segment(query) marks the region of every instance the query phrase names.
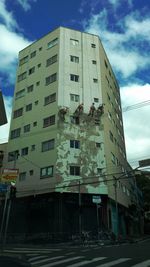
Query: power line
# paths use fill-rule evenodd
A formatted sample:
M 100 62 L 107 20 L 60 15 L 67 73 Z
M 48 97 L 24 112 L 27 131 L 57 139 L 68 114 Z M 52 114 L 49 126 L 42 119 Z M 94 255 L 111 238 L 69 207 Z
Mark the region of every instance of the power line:
M 146 101 L 141 102 L 128 106 L 123 108 L 122 111 L 122 112 L 126 112 L 131 110 L 140 108 L 150 105 L 150 100 L 146 100 Z
M 29 189 L 31 188 L 24 190 L 18 191 L 18 193 L 28 193 L 32 191 L 33 193 L 37 193 L 42 191 L 43 194 L 45 190 L 46 192 L 51 190 L 63 189 L 72 187 L 76 187 L 79 186 L 79 183 L 74 183 L 76 184 L 63 185 L 59 186 L 55 185 L 54 187 L 50 187 L 41 189 L 42 188 L 38 189 Z M 82 181 L 78 179 L 77 181 L 77 178 L 75 182 L 79 182 L 79 181 L 83 183 L 80 183 L 80 186 L 83 186 L 93 184 L 98 184 L 100 185 L 100 183 L 104 183 L 105 181 L 106 185 L 104 185 L 100 186 L 101 188 L 104 187 L 106 188 L 114 186 L 114 184 L 110 185 L 107 185 L 107 182 L 115 182 L 115 178 L 111 179 L 110 179 L 103 181 L 98 181 L 86 182 L 82 182 Z M 127 176 L 129 177 L 124 177 L 116 178 L 116 180 L 119 180 L 117 181 L 124 179 L 135 178 L 132 176 Z M 70 181 L 62 181 L 61 183 L 73 182 L 72 180 Z M 57 192 L 56 190 L 55 192 Z

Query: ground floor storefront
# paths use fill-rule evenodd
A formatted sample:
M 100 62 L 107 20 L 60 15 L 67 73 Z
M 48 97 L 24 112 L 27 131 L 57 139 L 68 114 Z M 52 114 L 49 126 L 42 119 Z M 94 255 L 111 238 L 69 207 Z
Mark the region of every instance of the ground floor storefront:
M 25 241 L 31 241 L 40 239 L 58 241 L 66 241 L 72 238 L 72 236 L 81 234 L 84 231 L 92 233 L 93 237 L 97 237 L 99 232 L 113 232 L 116 236 L 119 234 L 125 237 L 128 233 L 129 225 L 126 219 L 127 209 L 119 205 L 116 207 L 116 203 L 109 199 L 107 195 L 100 195 L 101 202 L 99 204 L 93 203 L 93 194 L 81 194 L 80 196 L 76 193 L 48 193 L 50 194 L 37 195 L 14 199 L 12 202 L 7 232 L 10 239 L 17 239 L 21 238 Z M 2 219 L 3 206 L 1 204 L 0 215 Z

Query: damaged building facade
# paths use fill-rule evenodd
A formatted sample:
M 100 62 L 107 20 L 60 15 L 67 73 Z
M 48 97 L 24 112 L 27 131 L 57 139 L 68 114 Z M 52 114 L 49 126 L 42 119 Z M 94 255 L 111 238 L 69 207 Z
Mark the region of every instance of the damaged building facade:
M 62 27 L 59 27 L 19 52 L 19 61 L 17 73 L 9 140 L 8 149 L 8 160 L 7 167 L 11 168 L 14 166 L 19 169 L 19 176 L 16 184 L 17 194 L 16 205 L 13 210 L 17 215 L 17 231 L 29 233 L 38 232 L 43 232 L 73 234 L 83 230 L 94 231 L 97 227 L 97 209 L 98 207 L 99 230 L 110 230 L 117 234 L 129 234 L 130 228 L 128 208 L 135 201 L 134 192 L 134 182 L 130 174 L 132 170 L 127 161 L 126 156 L 119 87 L 104 49 L 98 36 Z M 11 226 L 15 233 L 16 222 L 12 217 Z M 99 197 L 99 205 L 95 204 L 93 200 L 95 196 Z

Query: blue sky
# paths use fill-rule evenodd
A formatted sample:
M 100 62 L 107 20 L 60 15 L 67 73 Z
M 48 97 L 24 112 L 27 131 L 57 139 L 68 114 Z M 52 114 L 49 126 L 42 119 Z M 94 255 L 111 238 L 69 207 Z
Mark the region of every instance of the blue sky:
M 61 26 L 69 27 L 75 29 L 92 33 L 99 35 L 106 51 L 121 88 L 122 106 L 124 107 L 144 101 L 150 100 L 150 78 L 149 74 L 150 62 L 149 56 L 150 48 L 150 3 L 146 0 L 62 0 L 13 0 L 0 0 L 0 34 L 1 38 L 0 47 L 0 87 L 3 91 L 6 108 L 9 121 L 11 112 L 12 100 L 14 89 L 18 52 L 29 44 L 41 37 L 55 28 Z M 131 164 L 136 165 L 138 159 L 150 157 L 150 121 L 149 119 L 150 107 L 146 106 L 140 109 L 130 111 L 124 113 L 124 124 L 128 158 Z M 9 123 L 5 126 L 1 127 L 0 134 L 0 142 L 4 142 L 8 139 Z

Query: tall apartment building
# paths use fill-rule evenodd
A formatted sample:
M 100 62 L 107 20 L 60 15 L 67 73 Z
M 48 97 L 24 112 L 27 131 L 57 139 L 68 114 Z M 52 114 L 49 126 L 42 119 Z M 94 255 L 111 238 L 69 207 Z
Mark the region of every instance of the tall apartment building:
M 126 156 L 119 87 L 104 49 L 98 36 L 62 27 L 61 26 L 19 52 L 19 63 L 17 73 L 9 140 L 8 149 L 8 168 L 14 167 L 19 168 L 19 177 L 17 183 L 17 196 L 23 199 L 30 199 L 30 210 L 34 201 L 46 213 L 50 210 L 49 215 L 41 215 L 45 218 L 49 216 L 52 226 L 52 217 L 55 217 L 55 227 L 52 229 L 57 231 L 57 224 L 60 231 L 68 228 L 73 231 L 78 229 L 78 213 L 81 213 L 81 229 L 91 229 L 96 226 L 96 206 L 93 202 L 93 196 L 101 196 L 101 206 L 99 210 L 100 227 L 110 228 L 116 233 L 116 211 L 116 202 L 118 206 L 119 225 L 120 231 L 125 232 L 126 228 L 125 223 L 127 210 L 131 202 L 132 191 L 130 182 L 126 175 L 131 169 L 127 162 Z M 41 220 L 40 213 L 33 212 L 34 206 L 29 218 L 34 214 L 33 223 L 36 219 Z M 79 203 L 82 213 L 78 208 Z M 45 204 L 41 204 L 46 199 Z

